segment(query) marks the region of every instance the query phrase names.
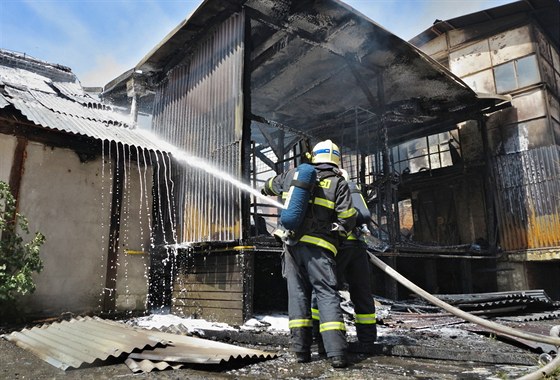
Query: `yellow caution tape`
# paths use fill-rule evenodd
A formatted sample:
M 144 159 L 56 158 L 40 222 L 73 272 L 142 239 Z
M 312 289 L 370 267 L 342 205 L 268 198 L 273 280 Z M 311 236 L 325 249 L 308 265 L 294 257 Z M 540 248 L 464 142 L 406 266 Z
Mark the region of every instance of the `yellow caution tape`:
M 125 254 L 132 255 L 142 255 L 146 253 L 145 251 L 139 250 L 134 250 L 126 249 L 124 250 Z

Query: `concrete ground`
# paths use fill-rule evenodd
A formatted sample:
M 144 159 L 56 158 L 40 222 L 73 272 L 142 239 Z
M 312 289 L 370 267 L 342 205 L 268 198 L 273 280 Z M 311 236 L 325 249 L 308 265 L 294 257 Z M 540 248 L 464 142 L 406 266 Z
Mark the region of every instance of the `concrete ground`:
M 494 336 L 486 336 L 465 330 L 455 323 L 425 328 L 415 323 L 413 328 L 405 322 L 379 326 L 379 340 L 374 354 L 349 353 L 350 366 L 344 369 L 333 369 L 327 360 L 313 353 L 311 363 L 301 364 L 295 363 L 287 347 L 288 336 L 271 335 L 261 332 L 247 332 L 220 337 L 228 343 L 278 353 L 276 359 L 253 363 L 237 363 L 215 366 L 191 365 L 175 370 L 155 371 L 148 373 L 135 374 L 121 361 L 110 363 L 94 363 L 91 367 L 64 371 L 57 369 L 33 354 L 4 339 L 0 339 L 0 379 L 191 379 L 392 379 L 513 379 L 536 370 L 541 351 L 502 341 Z M 560 320 L 541 321 L 543 329 L 560 324 Z

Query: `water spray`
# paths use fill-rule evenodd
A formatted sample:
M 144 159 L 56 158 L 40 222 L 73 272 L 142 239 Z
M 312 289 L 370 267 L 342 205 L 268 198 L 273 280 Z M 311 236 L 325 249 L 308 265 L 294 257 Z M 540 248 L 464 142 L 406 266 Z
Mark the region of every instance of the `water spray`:
M 150 132 L 143 130 L 137 131 L 143 134 L 152 141 L 158 140 L 158 144 L 162 149 L 166 151 L 179 161 L 186 164 L 191 167 L 202 170 L 207 173 L 219 179 L 227 181 L 241 190 L 247 192 L 264 202 L 280 209 L 284 208 L 283 204 L 273 199 L 262 194 L 257 190 L 233 177 L 229 174 L 219 169 L 210 163 L 201 158 L 191 155 L 175 146 L 167 142 Z

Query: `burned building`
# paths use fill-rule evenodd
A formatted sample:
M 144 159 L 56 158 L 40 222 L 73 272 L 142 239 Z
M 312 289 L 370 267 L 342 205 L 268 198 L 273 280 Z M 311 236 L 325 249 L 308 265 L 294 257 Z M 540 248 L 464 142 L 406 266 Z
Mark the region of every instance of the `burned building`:
M 158 303 L 171 306 L 174 313 L 240 324 L 256 310 L 284 309 L 286 304 L 285 286 L 280 273 L 280 246 L 270 237 L 279 210 L 224 178 L 236 178 L 245 184 L 258 189 L 266 178 L 298 164 L 313 143 L 329 137 L 342 148 L 343 166 L 361 186 L 374 215 L 375 233 L 389 248 L 379 256 L 431 291 L 488 291 L 496 289 L 497 239 L 493 213 L 486 117 L 511 105 L 509 95 L 478 93 L 426 54 L 376 24 L 341 1 L 206 1 L 131 70 L 106 85 L 102 97 L 108 101 L 153 114 L 152 131 L 184 152 L 188 159 L 175 160 L 172 171 L 173 204 L 161 207 L 169 213 L 169 225 L 157 233 L 153 257 L 176 257 L 172 265 L 159 265 L 159 271 L 173 286 L 171 293 L 161 292 Z M 396 298 L 408 295 L 380 274 L 373 279 L 377 294 Z
M 557 0 L 518 1 L 517 2 L 444 21 L 439 21 L 410 41 L 456 75 L 475 91 L 512 96 L 512 107 L 488 116 L 485 129 L 467 122 L 459 125 L 453 136 L 460 135 L 451 144 L 461 143 L 461 170 L 478 166 L 484 174 L 474 181 L 469 180 L 462 184 L 449 177 L 444 182 L 429 178 L 425 184 L 408 181 L 407 187 L 412 199 L 415 221 L 423 215 L 430 215 L 442 223 L 428 223 L 422 227 L 422 237 L 440 233 L 440 226 L 459 234 L 466 230 L 479 230 L 473 237 L 482 237 L 497 257 L 495 272 L 497 290 L 545 289 L 555 299 L 560 298 L 560 292 L 555 280 L 560 274 L 560 110 L 560 4 Z M 468 197 L 456 199 L 453 213 L 445 214 L 445 201 L 441 195 L 446 192 L 454 197 L 459 196 L 456 188 L 470 188 Z M 464 215 L 470 211 L 477 214 L 474 225 L 464 225 Z M 437 229 L 425 231 L 430 225 Z

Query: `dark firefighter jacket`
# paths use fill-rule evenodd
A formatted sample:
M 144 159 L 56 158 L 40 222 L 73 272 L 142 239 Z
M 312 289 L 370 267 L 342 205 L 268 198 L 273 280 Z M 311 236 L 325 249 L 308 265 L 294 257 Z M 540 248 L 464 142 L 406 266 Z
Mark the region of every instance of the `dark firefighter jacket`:
M 330 251 L 336 256 L 338 250 L 339 242 L 343 241 L 355 226 L 357 213 L 352 204 L 351 195 L 348 185 L 335 166 L 328 164 L 319 164 L 314 166 L 317 172 L 317 182 L 314 188 L 302 225 L 298 231 L 293 231 L 294 235 L 290 238 L 298 242 L 320 246 Z M 291 169 L 266 181 L 263 189 L 265 194 L 281 196 L 285 201 L 296 169 Z M 338 226 L 338 230 L 333 231 L 333 222 Z

